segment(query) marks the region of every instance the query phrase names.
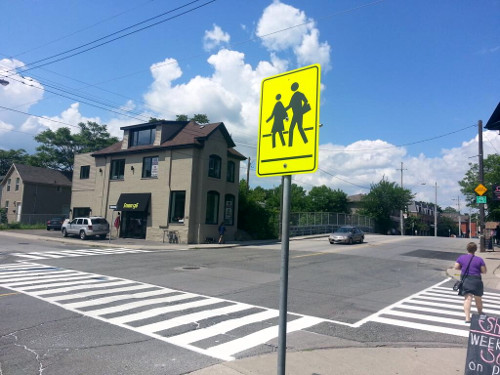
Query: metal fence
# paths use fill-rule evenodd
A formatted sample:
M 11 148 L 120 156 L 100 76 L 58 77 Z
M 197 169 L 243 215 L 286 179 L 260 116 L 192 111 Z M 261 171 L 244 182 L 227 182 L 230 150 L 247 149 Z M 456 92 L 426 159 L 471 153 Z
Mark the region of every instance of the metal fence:
M 356 226 L 365 232 L 374 232 L 374 219 L 369 217 L 355 214 L 334 213 L 322 212 L 305 212 L 301 213 L 290 213 L 290 237 L 296 236 L 329 233 L 340 226 L 347 225 L 351 225 Z M 275 221 L 277 232 L 280 233 L 281 222 L 278 216 Z

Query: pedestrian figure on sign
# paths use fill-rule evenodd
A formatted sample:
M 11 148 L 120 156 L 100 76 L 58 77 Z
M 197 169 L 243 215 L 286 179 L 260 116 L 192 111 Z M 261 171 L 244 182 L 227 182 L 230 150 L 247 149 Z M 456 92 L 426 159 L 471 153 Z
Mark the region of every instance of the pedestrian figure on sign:
M 219 225 L 218 230 L 219 234 L 219 238 L 218 242 L 219 244 L 223 244 L 224 242 L 224 234 L 226 229 L 223 222 Z
M 282 95 L 278 94 L 276 97 L 277 102 L 274 107 L 273 111 L 270 117 L 266 121 L 266 123 L 270 121 L 274 117 L 273 127 L 271 131 L 272 133 L 272 147 L 275 148 L 276 146 L 276 134 L 278 134 L 281 140 L 282 146 L 285 146 L 285 141 L 282 133 L 284 130 L 284 120 L 288 121 L 288 116 L 283 104 L 280 100 Z
M 116 236 L 118 239 L 119 235 L 119 229 L 121 224 L 120 213 L 121 212 L 118 212 L 117 216 L 114 222 L 114 226 L 116 229 Z
M 306 97 L 302 92 L 298 91 L 299 85 L 296 81 L 291 85 L 291 89 L 294 93 L 291 98 L 290 103 L 285 109 L 286 112 L 290 107 L 293 111 L 293 115 L 290 126 L 289 131 L 289 142 L 288 146 L 292 148 L 293 142 L 293 135 L 295 126 L 297 125 L 300 134 L 304 142 L 307 143 L 308 141 L 307 137 L 303 129 L 303 115 L 312 109 Z

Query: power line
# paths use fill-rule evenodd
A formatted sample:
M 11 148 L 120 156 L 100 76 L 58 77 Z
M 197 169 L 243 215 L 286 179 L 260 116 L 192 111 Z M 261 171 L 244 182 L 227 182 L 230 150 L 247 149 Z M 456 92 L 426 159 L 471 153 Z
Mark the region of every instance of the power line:
M 25 51 L 19 53 L 9 58 L 16 58 L 25 54 L 57 42 L 61 40 L 66 39 L 81 32 L 85 31 L 94 27 L 98 25 L 118 17 L 124 14 L 132 11 L 138 8 L 143 7 L 147 3 L 155 1 L 154 0 L 150 0 L 127 10 L 125 10 L 109 17 L 103 19 L 88 26 L 75 31 L 63 36 L 50 41 L 38 46 Z
M 82 48 L 95 43 L 101 40 L 106 39 L 113 35 L 117 34 L 153 19 L 157 18 L 161 16 L 175 11 L 190 5 L 201 0 L 195 0 L 182 6 L 169 11 L 163 14 L 144 21 L 95 40 L 85 44 L 60 53 L 52 56 L 41 59 L 31 63 L 25 64 L 28 68 L 23 70 L 23 72 L 49 65 L 81 54 L 112 42 L 123 38 L 144 30 L 187 14 L 215 2 L 217 0 L 212 0 L 188 10 L 152 24 L 138 29 L 117 37 L 66 56 L 42 64 L 36 65 L 40 62 L 46 61 Z
M 29 113 L 11 108 L 2 106 L 0 104 L 0 108 L 4 109 L 5 110 L 11 111 L 23 114 L 40 118 L 50 121 L 66 125 L 73 127 L 78 128 L 78 126 L 67 123 L 60 121 L 52 119 L 42 116 Z M 10 131 L 16 131 L 14 130 L 7 130 Z M 25 133 L 28 134 L 30 133 Z

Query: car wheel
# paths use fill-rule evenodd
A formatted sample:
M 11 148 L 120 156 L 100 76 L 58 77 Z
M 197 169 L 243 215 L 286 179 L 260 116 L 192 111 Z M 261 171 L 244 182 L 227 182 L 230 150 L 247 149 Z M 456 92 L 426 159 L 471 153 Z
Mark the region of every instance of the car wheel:
M 68 236 L 67 232 L 65 228 L 64 229 L 63 227 L 62 232 L 63 237 L 67 237 Z
M 353 243 L 353 239 L 351 238 L 349 238 L 348 243 L 350 245 L 354 244 Z
M 85 240 L 87 237 L 84 230 L 81 230 L 79 234 L 80 238 L 80 239 Z
M 328 241 L 331 242 L 329 243 L 333 245 L 335 243 L 332 241 Z
M 364 237 L 363 235 L 360 239 L 359 244 L 360 242 L 360 244 L 364 242 Z
M 47 231 L 50 231 L 50 227 L 47 227 Z

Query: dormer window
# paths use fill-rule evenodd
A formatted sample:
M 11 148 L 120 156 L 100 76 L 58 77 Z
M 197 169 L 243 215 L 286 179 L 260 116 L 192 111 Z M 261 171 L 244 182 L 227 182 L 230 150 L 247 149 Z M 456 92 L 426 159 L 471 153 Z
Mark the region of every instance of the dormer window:
M 129 147 L 147 145 L 151 145 L 154 143 L 156 132 L 156 126 L 152 126 L 154 127 L 143 128 L 135 130 L 130 130 L 129 143 Z

